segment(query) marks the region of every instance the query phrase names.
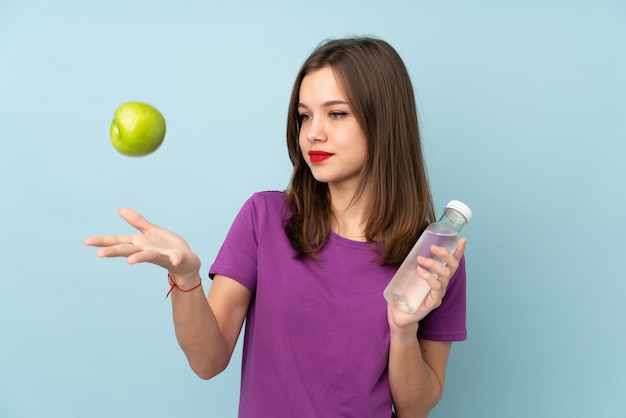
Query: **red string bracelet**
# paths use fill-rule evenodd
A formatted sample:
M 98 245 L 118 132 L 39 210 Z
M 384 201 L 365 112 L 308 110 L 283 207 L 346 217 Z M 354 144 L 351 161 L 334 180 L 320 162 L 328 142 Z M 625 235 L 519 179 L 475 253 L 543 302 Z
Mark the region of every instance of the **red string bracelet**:
M 167 299 L 173 290 L 175 288 L 180 291 L 185 293 L 190 292 L 198 288 L 202 285 L 202 280 L 200 277 L 200 283 L 195 286 L 189 289 L 185 290 L 181 289 L 173 280 L 170 274 L 168 272 L 168 279 L 170 286 L 170 288 L 166 295 L 166 299 Z

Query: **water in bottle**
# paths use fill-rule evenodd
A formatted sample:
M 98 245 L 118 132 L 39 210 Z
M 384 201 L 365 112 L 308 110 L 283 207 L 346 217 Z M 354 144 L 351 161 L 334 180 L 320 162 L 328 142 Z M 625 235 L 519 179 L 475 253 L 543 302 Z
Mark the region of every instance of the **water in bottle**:
M 447 204 L 443 214 L 439 221 L 431 224 L 426 228 L 384 291 L 384 296 L 388 302 L 401 311 L 410 314 L 415 312 L 431 289 L 425 280 L 418 275 L 417 268 L 417 257 L 433 258 L 443 263 L 443 261 L 431 253 L 430 249 L 432 245 L 444 247 L 453 253 L 456 249 L 459 231 L 468 223 L 472 215 L 471 209 L 461 201 L 453 200 Z

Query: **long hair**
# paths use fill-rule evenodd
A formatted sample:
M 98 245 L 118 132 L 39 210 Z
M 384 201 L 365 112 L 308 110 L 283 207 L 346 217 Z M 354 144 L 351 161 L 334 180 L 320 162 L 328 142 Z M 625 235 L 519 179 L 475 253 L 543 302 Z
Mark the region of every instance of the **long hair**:
M 301 255 L 314 258 L 326 242 L 330 233 L 331 209 L 330 195 L 327 184 L 319 182 L 314 178 L 302 155 L 298 142 L 300 126 L 298 111 L 300 84 L 308 73 L 330 66 L 344 89 L 352 110 L 368 141 L 368 155 L 361 172 L 361 179 L 355 196 L 356 200 L 367 186 L 373 192 L 365 230 L 365 239 L 371 243 L 382 242 L 380 265 L 399 265 L 406 256 L 418 237 L 429 223 L 436 220 L 421 146 L 414 92 L 406 67 L 397 52 L 385 41 L 367 37 L 327 40 L 316 48 L 302 66 L 295 80 L 288 109 L 287 144 L 293 170 L 286 197 L 293 215 L 285 223 L 285 231 L 292 245 Z

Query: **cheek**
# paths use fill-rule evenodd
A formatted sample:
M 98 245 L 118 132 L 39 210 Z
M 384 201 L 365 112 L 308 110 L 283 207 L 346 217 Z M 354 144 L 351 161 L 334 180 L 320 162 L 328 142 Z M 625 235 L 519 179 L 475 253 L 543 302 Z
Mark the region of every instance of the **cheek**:
M 362 133 L 363 132 L 358 132 L 356 137 L 359 138 L 358 142 L 354 145 L 355 153 L 356 153 L 364 160 L 366 160 L 368 155 L 369 149 L 368 141 Z
M 308 148 L 307 147 L 308 142 L 301 133 L 297 141 L 297 146 L 300 154 L 302 158 L 307 165 L 309 165 L 309 161 L 307 159 Z
M 305 132 L 301 130 L 298 137 L 297 144 L 301 151 L 304 152 L 304 149 L 306 149 L 308 142 L 306 139 L 306 134 Z

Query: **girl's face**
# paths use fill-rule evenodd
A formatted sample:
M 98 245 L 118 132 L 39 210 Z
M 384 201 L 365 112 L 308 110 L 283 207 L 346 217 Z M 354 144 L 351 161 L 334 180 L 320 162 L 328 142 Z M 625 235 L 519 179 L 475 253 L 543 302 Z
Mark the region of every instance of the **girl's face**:
M 352 111 L 351 106 L 341 86 L 338 82 L 331 67 L 325 67 L 307 74 L 300 85 L 298 110 L 301 124 L 299 136 L 299 145 L 304 158 L 310 168 L 315 179 L 328 184 L 332 188 L 340 187 L 355 190 L 358 184 L 360 172 L 367 158 L 367 139 Z

